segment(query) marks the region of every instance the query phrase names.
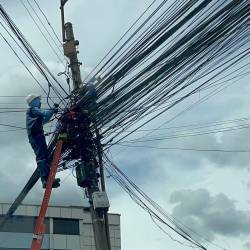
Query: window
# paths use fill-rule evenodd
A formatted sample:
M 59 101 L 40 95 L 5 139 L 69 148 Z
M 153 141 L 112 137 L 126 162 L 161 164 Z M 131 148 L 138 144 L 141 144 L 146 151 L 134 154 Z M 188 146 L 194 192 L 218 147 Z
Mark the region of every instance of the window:
M 36 217 L 24 216 L 14 216 L 10 218 L 9 219 L 4 225 L 1 229 L 1 232 L 8 232 L 27 233 L 33 233 L 34 231 L 35 226 L 36 222 Z M 49 233 L 49 219 L 45 219 L 45 223 L 46 231 L 45 233 Z M 2 217 L 4 216 L 0 216 L 0 218 Z
M 79 220 L 75 219 L 64 219 L 54 218 L 53 221 L 53 226 L 54 234 L 75 235 L 79 235 Z

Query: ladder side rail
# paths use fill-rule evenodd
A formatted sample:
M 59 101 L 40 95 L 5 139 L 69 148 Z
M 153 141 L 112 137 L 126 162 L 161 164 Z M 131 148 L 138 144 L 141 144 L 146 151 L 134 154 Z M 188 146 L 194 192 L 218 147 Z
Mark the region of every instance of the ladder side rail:
M 63 143 L 63 140 L 59 140 L 57 143 L 52 162 L 49 177 L 47 183 L 46 188 L 43 199 L 38 218 L 37 217 L 36 225 L 33 237 L 32 244 L 30 250 L 40 250 L 42 245 L 44 233 L 45 233 L 45 228 L 44 221 L 48 206 L 52 190 L 53 181 L 54 181 L 58 166 L 60 160 Z

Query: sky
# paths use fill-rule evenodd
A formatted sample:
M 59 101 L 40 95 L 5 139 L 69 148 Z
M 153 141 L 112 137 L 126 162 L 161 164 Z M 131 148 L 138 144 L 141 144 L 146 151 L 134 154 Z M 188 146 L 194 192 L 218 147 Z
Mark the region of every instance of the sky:
M 163 149 L 145 148 L 128 148 L 116 146 L 111 149 L 112 159 L 131 179 L 170 214 L 215 244 L 208 247 L 212 250 L 221 249 L 217 245 L 229 250 L 250 250 L 250 200 L 249 196 L 250 186 L 250 153 L 193 151 L 176 150 L 168 148 L 222 149 L 229 150 L 250 150 L 249 133 L 249 128 L 245 128 L 228 132 L 189 137 L 176 138 L 150 143 L 142 144 Z M 83 62 L 82 75 L 84 76 L 92 69 L 138 17 L 151 2 L 151 0 L 122 1 L 112 0 L 101 1 L 97 0 L 75 0 L 69 1 L 65 12 L 66 20 L 73 23 L 75 38 L 80 41 L 79 50 L 79 60 Z M 128 250 L 133 249 L 144 250 L 154 249 L 161 250 L 169 249 L 176 250 L 188 249 L 165 234 L 153 223 L 149 215 L 134 203 L 126 193 L 107 176 L 107 190 L 111 205 L 110 211 L 121 215 L 122 250 Z M 0 126 L 0 202 L 12 202 L 18 194 L 34 170 L 36 165 L 34 155 L 23 130 L 6 132 L 7 128 Z M 222 91 L 206 101 L 184 113 L 167 125 L 170 127 L 176 127 L 193 124 L 201 124 L 249 117 L 250 94 L 249 75 L 239 80 L 234 82 Z M 43 93 L 2 39 L 0 39 L 1 58 L 0 77 L 1 96 L 25 96 L 32 92 Z M 57 59 L 21 4 L 20 0 L 0 0 L 0 2 L 50 69 L 57 74 L 64 71 L 64 67 Z M 85 205 L 83 190 L 77 187 L 76 180 L 70 171 L 58 174 L 62 179 L 62 187 L 53 192 L 51 204 L 56 205 Z M 51 23 L 61 38 L 61 28 L 59 6 L 59 0 L 44 0 L 39 2 Z M 157 120 L 152 122 L 147 128 L 153 128 L 170 119 L 190 105 L 204 96 L 201 92 L 172 109 Z M 25 113 L 0 113 L 0 122 L 25 127 Z M 25 199 L 24 203 L 40 204 L 43 192 L 40 181 Z M 24 98 L 7 98 L 0 97 L 0 107 L 26 107 Z M 160 136 L 169 135 L 171 131 L 162 130 Z M 38 77 L 38 73 L 30 66 L 31 71 Z M 176 235 L 169 231 L 172 237 L 179 239 Z M 177 131 L 172 134 L 177 135 Z

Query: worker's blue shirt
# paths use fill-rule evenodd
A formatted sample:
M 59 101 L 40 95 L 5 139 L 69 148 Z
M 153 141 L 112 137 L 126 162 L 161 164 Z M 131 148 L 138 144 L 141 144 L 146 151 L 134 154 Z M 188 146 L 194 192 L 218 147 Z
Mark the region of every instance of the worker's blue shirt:
M 43 126 L 43 124 L 47 123 L 50 119 L 54 113 L 56 111 L 53 109 L 42 109 L 38 107 L 31 107 L 27 110 L 26 115 L 26 127 L 28 135 L 29 138 L 33 138 L 39 136 L 44 135 Z

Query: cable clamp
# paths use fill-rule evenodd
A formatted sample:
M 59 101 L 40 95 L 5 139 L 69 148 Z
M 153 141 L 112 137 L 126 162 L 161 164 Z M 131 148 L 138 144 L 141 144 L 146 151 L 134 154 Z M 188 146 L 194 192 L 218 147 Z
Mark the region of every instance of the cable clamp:
M 42 240 L 43 236 L 39 234 L 33 234 L 33 239 L 40 240 Z

